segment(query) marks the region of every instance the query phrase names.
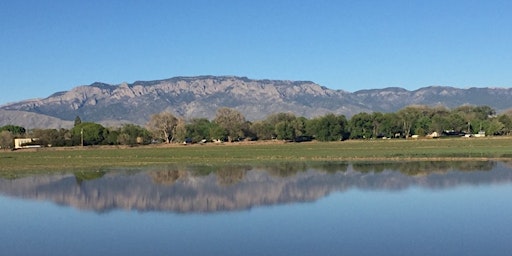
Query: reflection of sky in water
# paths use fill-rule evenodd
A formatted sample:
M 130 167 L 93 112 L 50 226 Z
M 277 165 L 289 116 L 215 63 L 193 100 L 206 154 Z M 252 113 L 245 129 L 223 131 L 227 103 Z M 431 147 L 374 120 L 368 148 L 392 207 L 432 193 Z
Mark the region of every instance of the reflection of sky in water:
M 0 230 L 1 252 L 6 255 L 322 255 L 508 255 L 512 249 L 512 245 L 509 241 L 512 236 L 512 209 L 511 202 L 512 186 L 510 182 L 468 184 L 437 190 L 414 185 L 401 190 L 370 190 L 354 187 L 342 192 L 334 192 L 313 202 L 303 203 L 288 203 L 233 212 L 180 214 L 165 212 L 139 212 L 120 209 L 99 214 L 93 211 L 84 211 L 43 201 L 25 200 L 0 196 L 0 218 L 3 224 Z

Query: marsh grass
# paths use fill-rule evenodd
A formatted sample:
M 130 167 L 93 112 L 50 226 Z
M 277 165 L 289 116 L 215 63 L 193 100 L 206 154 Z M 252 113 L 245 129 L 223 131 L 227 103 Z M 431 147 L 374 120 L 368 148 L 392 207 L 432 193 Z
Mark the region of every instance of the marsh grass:
M 64 148 L 48 148 L 36 150 L 0 151 L 0 170 L 5 178 L 11 171 L 15 176 L 17 171 L 27 171 L 35 173 L 53 171 L 98 170 L 109 167 L 129 167 L 152 166 L 170 164 L 250 164 L 279 162 L 312 161 L 336 161 L 433 160 L 488 159 L 512 158 L 512 137 L 505 138 L 464 138 L 417 140 L 359 140 L 339 142 L 276 143 L 236 143 L 197 145 L 144 146 L 129 148 L 106 147 Z

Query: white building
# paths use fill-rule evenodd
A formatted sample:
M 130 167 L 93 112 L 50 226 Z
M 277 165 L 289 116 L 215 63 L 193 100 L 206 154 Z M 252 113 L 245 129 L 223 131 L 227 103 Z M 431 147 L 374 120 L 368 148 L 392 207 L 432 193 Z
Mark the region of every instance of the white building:
M 38 140 L 39 139 L 29 138 L 18 138 L 14 139 L 14 149 L 31 148 L 39 148 L 42 146 L 40 145 L 34 145 L 34 142 Z M 26 145 L 26 144 L 30 144 L 31 145 Z

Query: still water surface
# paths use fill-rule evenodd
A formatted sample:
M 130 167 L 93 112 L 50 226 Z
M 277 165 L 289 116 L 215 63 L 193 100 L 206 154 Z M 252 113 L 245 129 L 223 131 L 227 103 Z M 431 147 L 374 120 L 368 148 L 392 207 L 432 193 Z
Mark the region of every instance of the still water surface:
M 225 166 L 219 167 L 197 166 L 172 166 L 140 170 L 108 170 L 92 173 L 70 173 L 19 177 L 15 179 L 0 179 L 0 255 L 510 255 L 512 246 L 512 165 L 501 162 L 416 162 L 412 163 L 363 163 L 281 164 L 270 166 Z

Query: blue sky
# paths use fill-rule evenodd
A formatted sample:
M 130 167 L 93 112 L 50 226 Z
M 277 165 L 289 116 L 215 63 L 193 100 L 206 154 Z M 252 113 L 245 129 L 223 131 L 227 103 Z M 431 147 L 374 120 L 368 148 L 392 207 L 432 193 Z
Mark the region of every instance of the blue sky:
M 396 86 L 412 90 L 431 85 L 442 85 L 458 87 L 512 87 L 512 1 L 433 0 L 425 1 L 378 0 L 286 1 L 273 0 L 247 1 L 172 1 L 94 0 L 82 1 L 6 0 L 0 2 L 0 104 L 31 98 L 44 98 L 57 91 L 69 90 L 76 86 L 90 84 L 97 81 L 115 84 L 140 80 L 153 80 L 181 76 L 212 75 L 233 75 L 259 79 L 310 80 L 329 88 L 349 91 Z

